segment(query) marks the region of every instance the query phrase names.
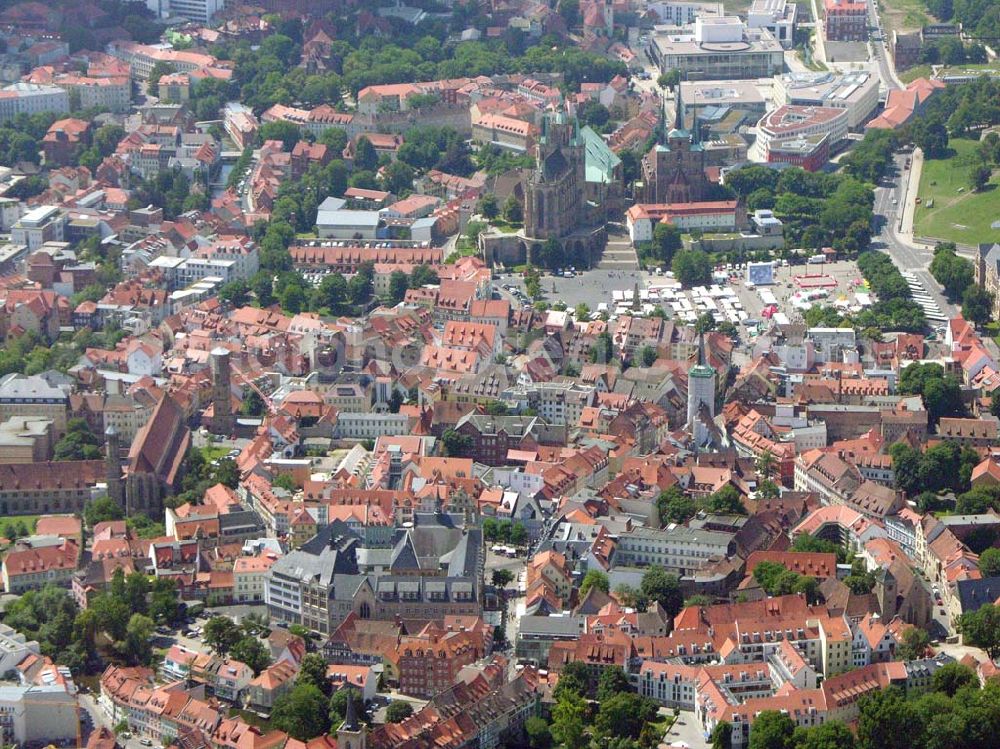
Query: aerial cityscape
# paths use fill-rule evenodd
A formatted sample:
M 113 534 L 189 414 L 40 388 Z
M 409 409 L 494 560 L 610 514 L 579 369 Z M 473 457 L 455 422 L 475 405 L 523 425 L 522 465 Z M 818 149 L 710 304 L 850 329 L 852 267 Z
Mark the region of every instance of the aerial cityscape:
M 1000 746 L 1000 6 L 996 0 L 309 0 L 0 0 L 0 749 L 985 749 Z

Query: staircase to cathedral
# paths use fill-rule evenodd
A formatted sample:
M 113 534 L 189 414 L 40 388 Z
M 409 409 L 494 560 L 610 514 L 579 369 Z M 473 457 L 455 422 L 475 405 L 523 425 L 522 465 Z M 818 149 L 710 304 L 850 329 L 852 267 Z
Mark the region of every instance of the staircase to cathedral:
M 611 235 L 596 268 L 604 270 L 610 270 L 633 271 L 639 269 L 639 263 L 637 255 L 627 235 L 619 236 Z

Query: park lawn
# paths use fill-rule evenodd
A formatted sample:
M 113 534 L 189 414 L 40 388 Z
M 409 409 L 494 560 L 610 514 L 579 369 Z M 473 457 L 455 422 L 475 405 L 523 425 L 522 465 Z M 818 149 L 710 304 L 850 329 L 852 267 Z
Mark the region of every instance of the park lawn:
M 220 446 L 206 446 L 201 448 L 201 452 L 205 461 L 209 463 L 214 460 L 226 457 L 231 448 Z
M 952 139 L 948 147 L 955 152 L 951 158 L 940 160 L 924 159 L 919 191 L 921 205 L 916 206 L 914 232 L 916 236 L 949 241 L 970 245 L 996 240 L 998 232 L 989 227 L 1000 215 L 1000 177 L 996 171 L 987 190 L 979 193 L 970 192 L 968 181 L 968 174 L 976 141 L 965 139 Z M 933 207 L 927 208 L 928 200 L 933 200 Z
M 879 10 L 885 29 L 886 37 L 891 39 L 891 31 L 915 31 L 924 26 L 935 22 L 934 17 L 930 15 L 923 0 L 879 0 Z
M 24 522 L 27 526 L 30 532 L 34 533 L 38 519 L 42 515 L 9 515 L 0 520 L 0 528 L 4 527 L 8 523 L 13 523 Z M 55 514 L 64 514 L 62 513 L 52 513 Z
M 903 71 L 899 71 L 897 75 L 901 82 L 908 84 L 919 78 L 930 78 L 933 72 L 930 65 L 920 65 L 906 69 Z

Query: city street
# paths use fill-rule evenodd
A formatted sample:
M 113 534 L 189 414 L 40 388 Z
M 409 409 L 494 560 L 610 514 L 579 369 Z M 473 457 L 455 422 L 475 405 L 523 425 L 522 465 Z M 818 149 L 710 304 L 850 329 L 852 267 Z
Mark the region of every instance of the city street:
M 886 90 L 899 89 L 904 88 L 896 75 L 894 67 L 888 57 L 886 32 L 883 27 L 877 8 L 877 3 L 873 2 L 869 4 L 869 24 L 878 31 L 873 37 L 870 46 L 874 55 L 880 78 Z
M 872 248 L 888 253 L 898 268 L 913 274 L 947 317 L 953 317 L 958 311 L 955 305 L 950 304 L 944 296 L 939 285 L 929 272 L 929 266 L 933 256 L 933 249 L 909 244 L 901 239 L 898 233 L 899 219 L 906 193 L 906 181 L 909 176 L 905 166 L 909 154 L 897 154 L 895 171 L 887 177 L 886 181 L 875 189 L 874 215 L 878 232 L 872 239 Z

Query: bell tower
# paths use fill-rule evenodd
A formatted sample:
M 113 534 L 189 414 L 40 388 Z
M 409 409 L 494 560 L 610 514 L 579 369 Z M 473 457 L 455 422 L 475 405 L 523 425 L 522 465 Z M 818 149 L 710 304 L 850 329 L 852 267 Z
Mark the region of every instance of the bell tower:
M 125 496 L 120 457 L 120 440 L 116 430 L 113 425 L 109 425 L 105 431 L 106 442 L 105 449 L 105 468 L 106 474 L 105 479 L 109 498 L 125 510 Z
M 347 700 L 346 715 L 344 721 L 337 732 L 337 749 L 366 749 L 367 737 L 367 727 L 358 721 L 353 695 Z

